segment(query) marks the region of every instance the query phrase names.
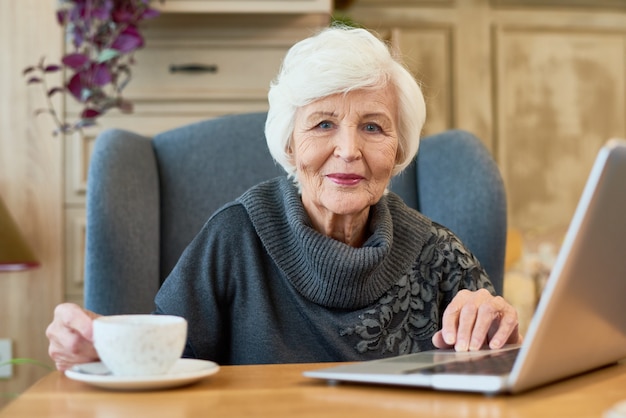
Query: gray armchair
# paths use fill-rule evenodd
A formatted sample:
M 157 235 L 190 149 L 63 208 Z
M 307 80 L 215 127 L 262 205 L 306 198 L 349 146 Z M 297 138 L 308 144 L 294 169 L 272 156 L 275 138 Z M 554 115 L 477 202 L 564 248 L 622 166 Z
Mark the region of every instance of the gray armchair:
M 85 307 L 101 314 L 152 312 L 154 296 L 187 245 L 214 211 L 258 182 L 285 173 L 272 160 L 264 139 L 265 112 L 227 116 L 180 127 L 149 138 L 131 132 L 114 129 L 103 132 L 96 141 L 88 173 L 86 254 L 85 265 Z M 502 292 L 506 231 L 506 196 L 499 170 L 487 150 L 477 138 L 464 131 L 450 131 L 422 139 L 417 159 L 400 175 L 393 179 L 391 189 L 403 197 L 406 203 L 454 231 L 475 254 L 487 270 L 498 292 Z

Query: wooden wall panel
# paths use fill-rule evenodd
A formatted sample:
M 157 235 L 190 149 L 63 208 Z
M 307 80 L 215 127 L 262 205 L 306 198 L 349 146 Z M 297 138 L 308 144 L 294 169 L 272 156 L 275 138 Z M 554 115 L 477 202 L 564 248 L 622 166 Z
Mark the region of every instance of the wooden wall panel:
M 34 117 L 33 110 L 45 106 L 45 97 L 39 88 L 27 86 L 21 72 L 26 66 L 36 64 L 43 54 L 51 61 L 59 58 L 61 33 L 55 18 L 56 0 L 1 0 L 0 5 L 0 157 L 0 194 L 41 263 L 39 269 L 23 272 L 0 273 L 0 338 L 12 339 L 14 356 L 32 358 L 52 365 L 47 354 L 47 342 L 45 330 L 52 317 L 54 306 L 62 301 L 63 289 L 63 276 L 62 161 L 62 138 L 52 137 L 53 124 L 48 116 Z M 0 380 L 0 409 L 10 400 L 7 394 L 21 392 L 46 373 L 47 369 L 30 365 L 13 366 L 14 377 Z M 50 81 L 58 84 L 58 78 Z
M 427 106 L 427 119 L 424 129 L 424 134 L 441 132 L 453 124 L 452 105 L 452 28 L 444 26 L 432 28 L 394 28 L 390 33 L 391 43 L 400 51 L 403 60 L 416 79 L 420 81 Z
M 622 0 L 491 0 L 492 5 L 495 7 L 527 7 L 549 8 L 566 9 L 575 8 L 598 9 L 626 9 L 626 3 Z
M 515 28 L 500 27 L 495 31 L 497 72 L 496 83 L 497 99 L 495 107 L 498 130 L 499 159 L 508 190 L 510 223 L 520 229 L 545 233 L 565 229 L 574 210 L 597 151 L 609 137 L 625 135 L 624 123 L 625 105 L 624 101 L 625 47 L 623 34 L 613 32 L 553 31 L 529 27 Z

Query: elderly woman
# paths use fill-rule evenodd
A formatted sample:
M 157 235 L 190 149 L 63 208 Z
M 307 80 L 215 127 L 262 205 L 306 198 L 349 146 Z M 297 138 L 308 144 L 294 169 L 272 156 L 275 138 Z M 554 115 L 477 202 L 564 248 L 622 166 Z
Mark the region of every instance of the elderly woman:
M 184 355 L 229 364 L 366 360 L 443 347 L 475 351 L 486 346 L 493 348 L 520 341 L 516 311 L 495 292 L 480 263 L 451 231 L 406 206 L 398 196 L 386 190 L 392 176 L 401 172 L 416 155 L 425 115 L 424 98 L 414 78 L 392 55 L 386 45 L 367 30 L 334 27 L 295 44 L 287 54 L 279 74 L 270 89 L 266 136 L 270 152 L 288 175 L 259 184 L 213 214 L 187 249 L 157 295 L 155 313 L 181 315 L 189 321 L 189 336 Z M 60 370 L 98 358 L 92 344 L 92 320 L 96 315 L 69 303 L 58 306 L 47 332 L 50 342 L 49 353 Z

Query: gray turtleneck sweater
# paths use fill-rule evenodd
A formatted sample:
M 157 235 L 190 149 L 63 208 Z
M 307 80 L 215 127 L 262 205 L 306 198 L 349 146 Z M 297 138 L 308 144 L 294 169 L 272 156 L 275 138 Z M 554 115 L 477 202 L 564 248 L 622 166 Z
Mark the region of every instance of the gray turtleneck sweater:
M 369 237 L 361 248 L 353 248 L 314 230 L 301 202 L 297 189 L 289 179 L 281 177 L 257 185 L 213 215 L 188 247 L 156 297 L 156 313 L 181 315 L 189 321 L 189 333 L 185 356 L 211 360 L 223 364 L 237 364 L 366 360 L 431 349 L 431 336 L 439 329 L 444 308 L 459 290 L 485 288 L 495 293 L 481 265 L 452 232 L 405 205 L 398 196 L 390 192 L 371 208 L 369 223 Z

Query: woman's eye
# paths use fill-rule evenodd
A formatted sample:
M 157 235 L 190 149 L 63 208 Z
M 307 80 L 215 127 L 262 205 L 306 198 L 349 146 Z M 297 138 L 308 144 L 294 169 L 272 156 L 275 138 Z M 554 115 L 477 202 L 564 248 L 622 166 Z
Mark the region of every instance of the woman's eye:
M 365 130 L 369 132 L 380 132 L 381 130 L 380 126 L 376 124 L 372 123 L 369 123 L 365 125 Z
M 319 127 L 323 129 L 329 129 L 333 126 L 331 122 L 327 121 L 323 121 L 319 123 L 318 126 Z

